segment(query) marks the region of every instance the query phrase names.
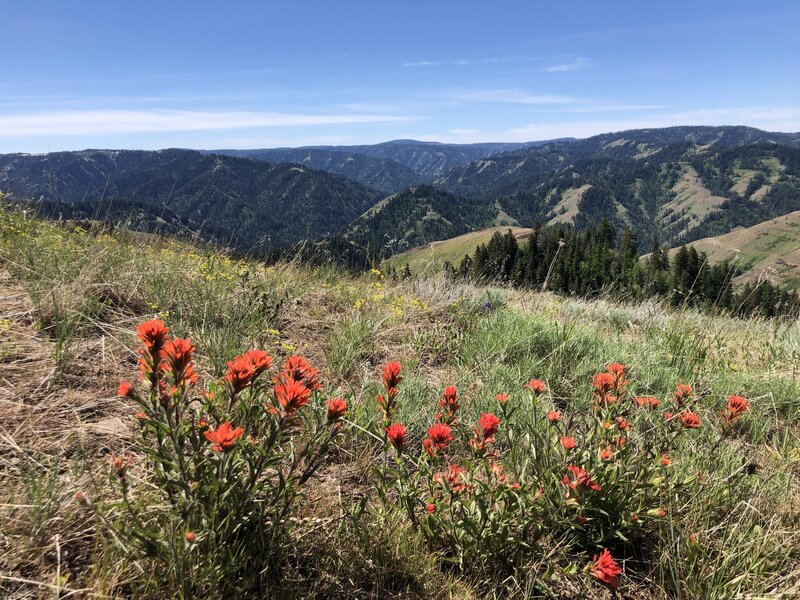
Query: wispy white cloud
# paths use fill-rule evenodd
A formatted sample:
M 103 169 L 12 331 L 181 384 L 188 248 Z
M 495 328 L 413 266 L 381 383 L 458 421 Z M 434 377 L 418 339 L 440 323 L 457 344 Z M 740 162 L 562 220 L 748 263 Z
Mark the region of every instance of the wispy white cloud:
M 528 104 L 568 104 L 576 102 L 577 99 L 567 96 L 551 94 L 532 94 L 518 88 L 509 88 L 505 89 L 490 89 L 457 91 L 448 96 L 458 100 L 469 102 Z
M 578 57 L 567 63 L 552 65 L 545 68 L 545 71 L 553 73 L 558 72 L 568 72 L 581 70 L 588 66 L 589 60 L 583 57 Z
M 590 104 L 583 106 L 567 107 L 558 109 L 558 112 L 571 113 L 617 112 L 659 110 L 668 108 L 668 105 L 644 104 Z
M 407 68 L 426 67 L 439 65 L 440 63 L 437 61 L 414 61 L 412 62 L 408 62 L 402 63 L 401 67 Z
M 215 112 L 176 110 L 86 110 L 20 114 L 0 116 L 0 137 L 86 135 L 102 135 L 124 133 L 214 130 L 268 127 L 295 127 L 333 125 L 349 125 L 363 123 L 381 123 L 409 121 L 414 118 L 389 115 L 363 114 L 297 114 L 274 112 L 247 112 L 241 111 Z

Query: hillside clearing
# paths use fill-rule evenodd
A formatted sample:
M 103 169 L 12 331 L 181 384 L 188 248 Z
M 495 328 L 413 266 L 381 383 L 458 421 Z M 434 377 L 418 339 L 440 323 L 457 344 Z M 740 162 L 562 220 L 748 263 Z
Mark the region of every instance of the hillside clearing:
M 686 433 L 673 450 L 669 469 L 682 490 L 663 500 L 663 515 L 624 521 L 634 532 L 629 540 L 605 540 L 622 567 L 619 598 L 667 598 L 792 597 L 800 588 L 800 492 L 797 483 L 800 328 L 796 322 L 730 319 L 667 309 L 656 302 L 629 305 L 459 284 L 440 277 L 393 281 L 374 271 L 356 278 L 333 269 L 286 264 L 272 267 L 167 242 L 159 246 L 137 242 L 123 232 L 111 235 L 61 227 L 2 212 L 0 216 L 0 262 L 7 273 L 2 278 L 3 403 L 16 408 L 0 432 L 0 588 L 7 597 L 31 597 L 53 589 L 64 596 L 163 597 L 169 576 L 160 580 L 161 564 L 130 552 L 95 515 L 116 500 L 110 453 L 135 452 L 129 482 L 135 493 L 154 493 L 128 401 L 113 396 L 119 380 L 136 377 L 135 324 L 161 316 L 175 335 L 190 336 L 196 348 L 197 372 L 204 378 L 222 376 L 231 357 L 253 347 L 266 349 L 280 362 L 297 351 L 318 366 L 328 394 L 345 396 L 350 407 L 343 432 L 294 513 L 270 593 L 283 597 L 446 598 L 612 597 L 611 589 L 584 573 L 598 546 L 546 537 L 531 550 L 533 558 L 510 577 L 473 563 L 461 569 L 449 562 L 393 506 L 376 498 L 375 469 L 392 462 L 368 432 L 376 418 L 381 366 L 394 358 L 402 363 L 401 404 L 396 418 L 407 426 L 415 449 L 437 411 L 437 399 L 445 385 L 457 386 L 465 438 L 481 413 L 498 410 L 495 394 L 506 392 L 530 434 L 549 435 L 551 424 L 540 423 L 521 384 L 536 376 L 546 383 L 547 410 L 558 408 L 564 421 L 592 415 L 592 377 L 617 360 L 628 365 L 630 387 L 667 403 L 677 383 L 692 384 L 702 428 Z M 733 393 L 748 397 L 752 411 L 727 434 L 720 436 L 724 398 Z M 548 501 L 563 500 L 563 482 L 543 481 Z M 630 411 L 634 447 L 649 416 Z
M 510 230 L 518 240 L 523 240 L 533 233 L 532 229 L 508 225 L 504 226 L 492 227 L 469 233 L 446 240 L 436 241 L 400 254 L 391 257 L 384 262 L 386 267 L 391 266 L 401 271 L 407 264 L 414 274 L 434 274 L 442 270 L 444 263 L 448 262 L 453 265 L 458 265 L 465 255 L 472 255 L 480 244 L 486 244 L 496 232 L 503 234 Z
M 724 235 L 698 240 L 692 243 L 697 249 L 707 253 L 711 262 L 730 261 L 744 273 L 734 280 L 738 283 L 755 282 L 764 277 L 775 283 L 794 289 L 800 288 L 800 211 L 796 211 L 751 227 L 738 229 Z

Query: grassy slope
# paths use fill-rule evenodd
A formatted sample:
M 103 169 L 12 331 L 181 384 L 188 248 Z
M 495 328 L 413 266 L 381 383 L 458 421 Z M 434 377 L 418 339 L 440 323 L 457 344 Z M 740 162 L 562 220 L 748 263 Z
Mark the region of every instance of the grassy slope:
M 391 257 L 384 263 L 401 271 L 407 263 L 414 274 L 424 273 L 428 274 L 435 273 L 441 270 L 445 262 L 449 262 L 456 267 L 466 254 L 472 255 L 479 244 L 488 242 L 495 232 L 505 233 L 510 229 L 519 240 L 525 239 L 533 231 L 527 228 L 503 226 L 483 229 L 445 240 L 432 242 L 425 245 Z
M 748 228 L 741 228 L 724 235 L 697 240 L 691 244 L 707 253 L 712 263 L 730 259 L 745 272 L 736 281 L 741 283 L 749 281 L 753 282 L 766 275 L 774 283 L 780 283 L 795 289 L 800 288 L 800 210 Z
M 436 557 L 402 521 L 381 522 L 373 512 L 353 523 L 339 515 L 371 490 L 369 477 L 375 449 L 357 431 L 374 420 L 379 365 L 392 357 L 402 360 L 405 370 L 400 419 L 408 425 L 416 444 L 437 408 L 427 386 L 458 385 L 466 422 L 492 407 L 495 392 L 510 391 L 514 402 L 521 402 L 520 383 L 535 375 L 549 383 L 553 402 L 580 410 L 588 404 L 590 375 L 615 359 L 631 365 L 636 391 L 666 398 L 678 380 L 694 384 L 702 399 L 697 410 L 707 425 L 672 455 L 677 476 L 694 482 L 695 493 L 671 499 L 668 518 L 646 531 L 647 546 L 626 550 L 621 590 L 629 598 L 725 598 L 753 594 L 768 598 L 800 591 L 800 491 L 797 487 L 800 330 L 797 325 L 735 320 L 667 310 L 655 303 L 631 306 L 557 298 L 551 295 L 473 288 L 435 278 L 393 283 L 373 274 L 353 279 L 331 270 L 310 270 L 289 265 L 273 269 L 168 243 L 142 245 L 127 236 L 96 236 L 0 214 L 0 361 L 4 415 L 0 442 L 0 592 L 15 597 L 86 588 L 100 594 L 159 597 L 158 582 L 138 572 L 95 520 L 74 499 L 74 493 L 107 494 L 108 452 L 130 448 L 132 408 L 113 396 L 118 381 L 136 370 L 132 327 L 142 320 L 160 314 L 177 335 L 190 335 L 198 347 L 200 372 L 221 374 L 229 357 L 252 346 L 265 347 L 279 357 L 298 350 L 318 364 L 331 387 L 349 395 L 354 411 L 347 439 L 310 490 L 303 516 L 339 519 L 340 526 L 320 528 L 314 521 L 299 524 L 283 569 L 288 580 L 281 597 L 499 598 L 525 595 L 525 585 L 539 580 L 557 595 L 571 591 L 572 597 L 609 598 L 608 589 L 567 574 L 544 580 L 545 572 L 573 561 L 582 566 L 592 556 L 554 549 L 549 560 L 532 566 L 525 579 L 486 581 L 438 567 Z M 736 433 L 711 452 L 722 397 L 741 392 L 752 400 L 753 411 Z M 133 484 L 140 485 L 141 470 L 132 469 Z

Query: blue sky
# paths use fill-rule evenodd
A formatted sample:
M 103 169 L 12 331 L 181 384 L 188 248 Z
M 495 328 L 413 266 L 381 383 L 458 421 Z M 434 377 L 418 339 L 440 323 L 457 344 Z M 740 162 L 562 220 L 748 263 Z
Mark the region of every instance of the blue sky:
M 744 124 L 777 131 L 800 131 L 800 2 L 716 0 L 511 2 L 429 1 L 184 2 L 0 1 L 3 27 L 0 87 L 0 152 L 39 152 L 88 148 L 236 148 L 365 143 L 405 138 L 452 142 L 523 141 L 592 134 L 631 128 L 685 124 Z

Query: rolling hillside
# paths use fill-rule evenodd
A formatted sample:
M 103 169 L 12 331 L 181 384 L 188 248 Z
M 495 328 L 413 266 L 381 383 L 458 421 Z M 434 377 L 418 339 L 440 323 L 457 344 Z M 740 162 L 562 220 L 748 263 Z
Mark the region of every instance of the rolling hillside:
M 505 153 L 455 168 L 436 180 L 434 184 L 455 193 L 497 205 L 512 219 L 524 227 L 544 223 L 568 222 L 584 228 L 606 219 L 620 227 L 631 226 L 638 230 L 642 248 L 654 237 L 671 244 L 678 244 L 713 235 L 723 234 L 735 227 L 747 227 L 800 208 L 800 152 L 797 135 L 768 133 L 748 128 L 681 128 L 646 130 L 608 134 L 574 142 L 555 142 L 532 148 Z
M 408 265 L 413 274 L 432 274 L 442 270 L 444 264 L 448 262 L 452 265 L 457 266 L 465 255 L 473 255 L 478 245 L 488 243 L 495 232 L 505 233 L 510 229 L 519 241 L 526 239 L 534 230 L 526 228 L 502 226 L 483 229 L 458 236 L 447 240 L 435 241 L 396 255 L 384 261 L 384 265 L 401 271 Z
M 744 272 L 734 280 L 739 283 L 753 282 L 764 276 L 774 283 L 779 283 L 791 288 L 800 289 L 800 211 L 796 211 L 748 228 L 741 228 L 720 236 L 705 238 L 696 241 L 691 244 L 706 253 L 712 262 L 730 261 Z

